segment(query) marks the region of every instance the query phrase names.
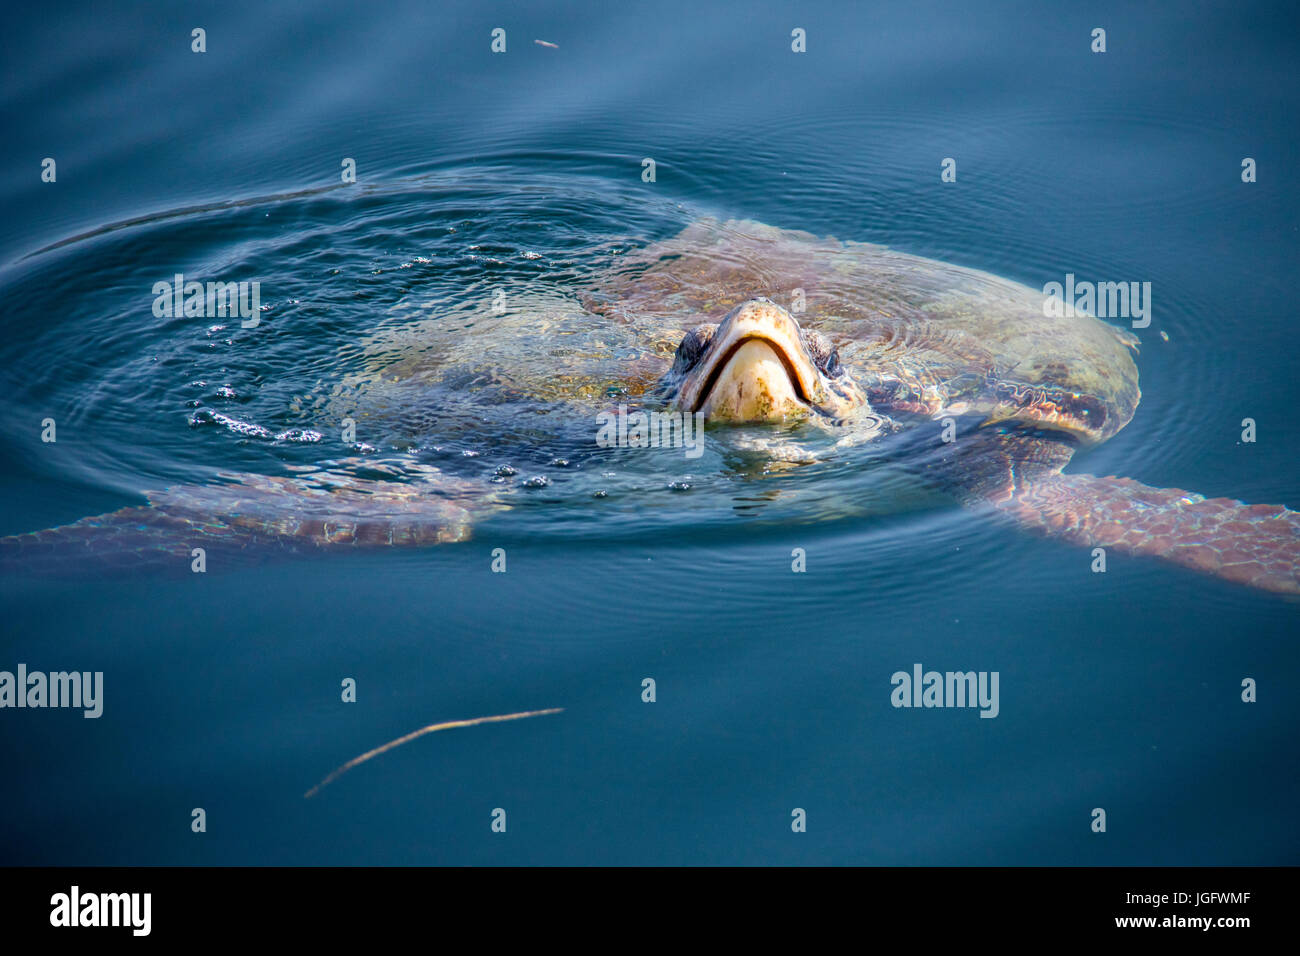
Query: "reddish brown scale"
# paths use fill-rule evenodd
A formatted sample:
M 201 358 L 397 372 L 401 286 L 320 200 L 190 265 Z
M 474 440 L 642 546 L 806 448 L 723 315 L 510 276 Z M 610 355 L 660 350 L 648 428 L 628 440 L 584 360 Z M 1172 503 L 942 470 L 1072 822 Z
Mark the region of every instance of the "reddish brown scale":
M 1231 520 L 1222 523 L 1220 526 L 1221 530 L 1236 534 L 1247 535 L 1254 529 L 1254 525 L 1248 522 L 1239 520 Z
M 1224 565 L 1235 565 L 1248 563 L 1252 563 L 1253 559 L 1253 555 L 1246 550 L 1235 546 L 1221 552 Z

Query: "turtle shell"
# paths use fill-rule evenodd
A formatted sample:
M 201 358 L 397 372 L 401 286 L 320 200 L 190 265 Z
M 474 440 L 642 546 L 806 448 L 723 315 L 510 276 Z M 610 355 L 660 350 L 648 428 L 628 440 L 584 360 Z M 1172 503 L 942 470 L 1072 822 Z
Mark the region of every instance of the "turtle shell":
M 599 284 L 587 303 L 589 308 L 642 326 L 651 316 L 673 329 L 717 320 L 738 303 L 762 294 L 789 308 L 804 325 L 828 335 L 874 407 L 898 416 L 975 415 L 985 424 L 1014 421 L 1069 434 L 1086 444 L 1107 440 L 1130 421 L 1140 398 L 1132 334 L 1087 315 L 1048 317 L 1041 291 L 982 271 L 897 252 L 875 244 L 823 238 L 749 221 L 700 220 L 674 238 L 648 246 Z

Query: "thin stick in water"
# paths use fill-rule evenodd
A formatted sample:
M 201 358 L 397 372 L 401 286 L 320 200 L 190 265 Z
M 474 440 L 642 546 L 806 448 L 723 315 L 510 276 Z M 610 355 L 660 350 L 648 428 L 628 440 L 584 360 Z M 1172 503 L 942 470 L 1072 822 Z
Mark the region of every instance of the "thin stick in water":
M 540 710 L 451 721 L 430 725 L 414 731 L 360 755 L 337 768 L 304 794 L 304 798 L 311 798 L 324 787 L 352 768 L 377 756 L 429 733 L 449 729 L 467 727 L 485 723 L 508 721 L 562 712 L 564 708 L 550 708 Z

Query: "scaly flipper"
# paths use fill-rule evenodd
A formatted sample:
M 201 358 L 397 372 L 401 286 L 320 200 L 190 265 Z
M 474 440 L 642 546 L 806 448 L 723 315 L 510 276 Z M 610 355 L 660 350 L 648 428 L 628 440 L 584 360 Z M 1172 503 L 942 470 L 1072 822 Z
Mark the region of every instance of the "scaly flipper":
M 189 570 L 193 548 L 203 548 L 209 570 L 236 561 L 277 553 L 302 554 L 324 551 L 382 547 L 418 547 L 467 539 L 474 518 L 501 507 L 485 486 L 452 478 L 425 464 L 362 463 L 328 469 L 311 469 L 299 477 L 275 477 L 248 474 L 226 475 L 227 484 L 177 486 L 148 496 L 151 505 L 130 507 L 56 528 L 0 538 L 0 565 L 7 573 L 56 571 L 69 574 L 148 567 Z
M 1034 476 L 996 506 L 1026 527 L 1089 547 L 1102 547 L 1130 554 L 1149 555 L 1256 588 L 1283 593 L 1300 594 L 1300 513 L 1277 505 L 1251 505 L 1225 498 L 1208 499 L 1177 489 L 1154 489 L 1131 479 L 1060 473 Z
M 1300 594 L 1300 513 L 1278 505 L 1250 505 L 1224 498 L 1208 500 L 1183 490 L 1152 488 L 1132 479 L 1061 473 L 1075 452 L 1072 445 L 1058 436 L 1013 426 L 977 427 L 960 435 L 955 443 L 934 445 L 927 454 L 911 449 L 909 459 L 923 465 L 917 476 L 953 494 L 968 507 L 993 510 L 1028 530 L 1064 539 L 1087 548 L 1102 547 L 1130 554 L 1152 556 L 1249 586 L 1281 593 Z

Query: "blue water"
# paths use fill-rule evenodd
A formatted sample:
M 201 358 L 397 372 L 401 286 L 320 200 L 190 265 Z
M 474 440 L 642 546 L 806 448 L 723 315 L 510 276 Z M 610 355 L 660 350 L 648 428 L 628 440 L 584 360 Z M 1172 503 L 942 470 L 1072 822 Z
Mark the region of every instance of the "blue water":
M 465 318 L 455 341 L 476 343 L 472 309 L 496 285 L 547 296 L 580 286 L 631 248 L 672 235 L 699 217 L 748 218 L 973 266 L 1037 287 L 1065 276 L 1153 282 L 1153 325 L 1140 333 L 1142 401 L 1132 425 L 1072 468 L 1249 501 L 1300 506 L 1292 307 L 1300 209 L 1289 167 L 1298 147 L 1297 26 L 1286 4 L 1071 5 L 1055 11 L 1017 4 L 375 4 L 140 4 L 11 11 L 3 38 L 0 247 L 3 534 L 37 530 L 142 502 L 142 491 L 238 471 L 272 475 L 343 456 L 336 398 L 373 383 L 373 356 L 396 362 Z M 471 541 L 439 547 L 214 567 L 207 574 L 103 573 L 73 559 L 57 577 L 5 576 L 0 667 L 104 672 L 104 714 L 0 709 L 0 863 L 523 863 L 1224 864 L 1299 863 L 1295 603 L 1147 560 L 1111 555 L 1106 574 L 1091 574 L 1087 552 L 1017 532 L 846 467 L 773 475 L 721 454 L 629 460 L 604 501 L 590 499 L 591 466 L 551 464 L 559 447 L 467 423 L 439 404 L 448 435 L 417 453 L 443 469 L 485 478 L 501 462 L 548 473 L 550 487 L 476 523 Z M 154 318 L 151 285 L 175 274 L 261 279 L 267 312 L 258 334 L 206 320 Z M 998 671 L 1001 711 L 894 709 L 889 676 L 920 661 L 927 669 Z M 355 768 L 310 799 L 302 794 L 343 761 L 428 723 L 552 707 L 564 713 L 429 735 Z M 277 434 L 320 428 L 320 442 L 253 438 L 191 420 L 204 407 Z M 340 184 L 342 158 L 356 159 L 358 183 Z M 492 28 L 507 30 L 507 53 L 490 53 Z M 806 29 L 808 53 L 790 52 L 792 28 Z M 957 159 L 958 182 L 940 183 L 943 158 Z M 1095 26 L 1107 29 L 1107 53 L 1088 50 Z M 189 51 L 193 27 L 207 30 L 207 53 Z M 1258 182 L 1241 182 L 1242 158 L 1257 160 Z M 43 418 L 58 421 L 57 443 L 40 441 Z M 1245 417 L 1256 419 L 1258 442 L 1239 442 Z M 793 548 L 806 550 L 807 573 L 790 573 Z M 807 810 L 807 833 L 791 832 L 792 809 Z M 57 159 L 57 182 L 40 181 L 45 156 Z M 1258 681 L 1258 702 L 1240 700 L 1245 677 Z M 339 700 L 344 678 L 357 681 L 356 703 Z M 507 833 L 491 832 L 493 809 L 507 811 Z M 1090 831 L 1095 807 L 1107 810 L 1107 832 Z M 495 548 L 508 554 L 507 574 L 490 571 Z M 191 832 L 193 808 L 206 810 L 207 832 Z M 392 420 L 375 441 L 395 455 Z M 642 702 L 642 679 L 656 680 L 657 702 Z

